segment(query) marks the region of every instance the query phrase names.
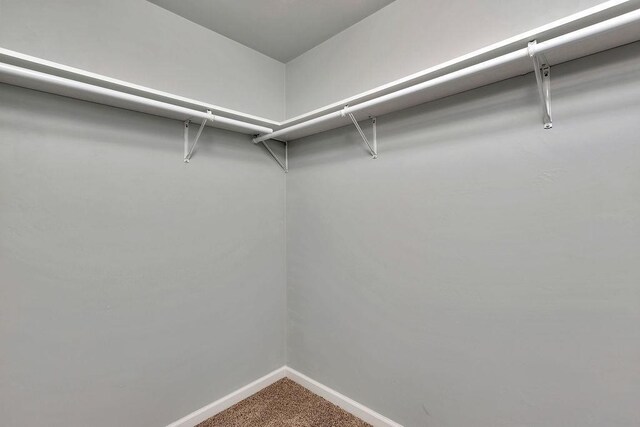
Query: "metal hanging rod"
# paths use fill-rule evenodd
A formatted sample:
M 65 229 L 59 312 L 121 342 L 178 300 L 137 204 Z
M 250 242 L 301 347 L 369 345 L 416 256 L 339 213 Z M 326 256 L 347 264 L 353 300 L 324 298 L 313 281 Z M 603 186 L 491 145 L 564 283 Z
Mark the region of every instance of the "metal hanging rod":
M 272 132 L 273 129 L 200 111 L 148 98 L 65 78 L 4 63 L 0 63 L 0 73 L 6 76 L 15 78 L 21 81 L 31 81 L 31 87 L 37 90 L 47 91 L 47 88 L 54 87 L 58 89 L 56 93 L 89 101 L 162 116 L 183 120 L 198 119 L 211 122 L 215 126 L 216 124 L 223 128 L 235 130 L 251 134 L 262 134 Z
M 253 139 L 256 144 L 270 139 L 285 138 L 295 132 L 330 120 L 334 120 L 405 96 L 453 81 L 467 77 L 517 61 L 530 58 L 534 59 L 549 51 L 562 46 L 612 30 L 625 25 L 640 21 L 640 8 L 633 11 L 554 38 L 546 41 L 535 44 L 535 55 L 530 57 L 530 48 L 526 47 L 498 57 L 443 75 L 409 87 L 336 111 L 266 134 L 257 137 Z M 548 104 L 548 73 L 546 77 L 541 79 L 540 90 L 544 93 L 542 97 L 546 115 L 549 111 Z M 545 116 L 545 127 L 551 128 L 551 119 L 549 113 L 548 122 Z M 539 66 L 533 65 L 539 71 Z

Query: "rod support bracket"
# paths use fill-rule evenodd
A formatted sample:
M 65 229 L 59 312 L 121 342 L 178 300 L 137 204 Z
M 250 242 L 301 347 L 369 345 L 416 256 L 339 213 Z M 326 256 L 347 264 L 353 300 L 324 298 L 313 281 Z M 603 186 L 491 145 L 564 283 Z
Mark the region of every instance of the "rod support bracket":
M 209 120 L 214 121 L 215 117 L 210 110 L 207 110 L 207 114 L 211 117 L 203 120 L 196 135 L 193 143 L 191 147 L 189 147 L 189 130 L 190 120 L 186 120 L 184 123 L 184 162 L 189 163 L 192 156 L 197 145 L 199 139 L 206 124 Z
M 184 163 L 189 163 L 188 152 L 189 154 L 189 130 L 190 120 L 187 120 L 183 122 L 184 128 Z
M 373 159 L 378 159 L 377 142 L 377 130 L 376 123 L 377 121 L 375 117 L 370 117 L 372 124 L 372 129 L 373 133 L 372 144 L 364 133 L 353 113 L 347 112 L 345 111 L 348 106 L 342 111 L 343 118 L 346 114 L 349 117 L 369 150 L 371 154 Z
M 550 66 L 545 56 L 537 52 L 537 41 L 536 40 L 529 42 L 528 47 L 529 56 L 532 60 L 542 108 L 542 116 L 544 129 L 551 129 L 553 126 L 551 112 L 551 97 Z
M 288 173 L 288 143 L 285 141 L 281 141 L 284 145 L 284 160 L 281 160 L 275 153 L 267 143 L 267 141 L 260 141 L 270 154 L 283 170 L 286 173 Z M 255 145 L 259 142 L 254 141 Z

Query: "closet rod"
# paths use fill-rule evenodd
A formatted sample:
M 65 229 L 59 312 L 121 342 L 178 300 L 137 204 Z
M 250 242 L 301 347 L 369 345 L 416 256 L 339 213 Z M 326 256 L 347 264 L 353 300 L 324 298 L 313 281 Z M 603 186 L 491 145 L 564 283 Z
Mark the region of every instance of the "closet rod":
M 200 111 L 127 93 L 36 71 L 0 62 L 0 73 L 11 77 L 36 83 L 36 90 L 46 91 L 48 85 L 67 90 L 71 93 L 78 91 L 91 96 L 82 99 L 98 103 L 104 98 L 119 101 L 115 106 L 127 109 L 128 104 L 145 107 L 150 114 L 162 112 L 172 113 L 172 117 L 182 120 L 197 119 L 223 125 L 220 127 L 237 129 L 253 135 L 274 132 L 271 128 L 261 126 L 211 114 L 204 111 Z M 76 97 L 71 95 L 67 96 Z
M 352 106 L 346 106 L 340 110 L 257 137 L 252 140 L 256 144 L 270 139 L 281 138 L 285 139 L 290 133 L 330 120 L 346 117 L 350 114 L 417 92 L 455 80 L 466 77 L 516 61 L 529 57 L 530 50 L 526 47 L 515 51 L 432 79 Z M 535 48 L 535 54 L 540 54 L 561 46 L 612 30 L 625 25 L 640 21 L 640 9 L 616 17 L 554 38 L 537 44 Z

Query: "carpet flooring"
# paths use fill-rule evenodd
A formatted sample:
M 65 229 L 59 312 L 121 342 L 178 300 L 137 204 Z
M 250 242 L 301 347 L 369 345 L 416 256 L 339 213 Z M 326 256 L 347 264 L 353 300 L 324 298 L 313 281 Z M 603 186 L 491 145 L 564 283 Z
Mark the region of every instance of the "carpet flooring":
M 287 378 L 284 378 L 222 412 L 200 423 L 197 427 L 371 427 L 371 425 L 350 414 L 333 404 Z

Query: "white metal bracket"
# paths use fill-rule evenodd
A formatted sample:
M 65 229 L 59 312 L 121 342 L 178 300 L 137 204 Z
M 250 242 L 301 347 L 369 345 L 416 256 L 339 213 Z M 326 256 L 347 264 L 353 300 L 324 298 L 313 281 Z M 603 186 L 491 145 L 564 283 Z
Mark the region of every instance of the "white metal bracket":
M 544 55 L 536 52 L 537 41 L 533 40 L 528 45 L 528 49 L 529 55 L 532 59 L 542 107 L 542 114 L 544 129 L 552 129 L 552 121 L 550 103 L 550 67 Z
M 189 149 L 189 130 L 190 120 L 184 121 L 184 162 L 189 163 L 204 128 L 208 120 L 209 119 L 202 120 L 202 122 L 196 135 L 193 145 Z M 209 109 L 206 114 L 211 115 L 211 120 L 214 117 Z
M 378 159 L 377 144 L 377 140 L 376 117 L 370 117 L 372 124 L 373 137 L 372 135 L 373 142 L 371 144 L 368 139 L 364 133 L 353 113 L 347 111 L 348 106 L 345 106 L 341 113 L 343 117 L 348 115 L 351 120 L 356 128 L 361 137 L 368 148 L 371 154 L 373 159 Z
M 280 159 L 269 146 L 266 141 L 261 142 L 270 154 L 276 161 L 284 171 L 286 173 L 288 173 L 288 143 L 285 141 L 281 141 L 284 145 L 284 161 L 280 160 Z

